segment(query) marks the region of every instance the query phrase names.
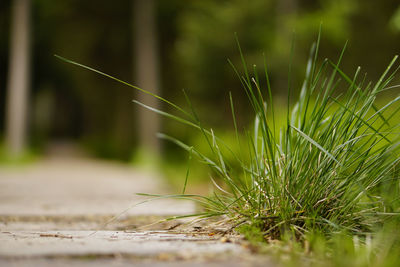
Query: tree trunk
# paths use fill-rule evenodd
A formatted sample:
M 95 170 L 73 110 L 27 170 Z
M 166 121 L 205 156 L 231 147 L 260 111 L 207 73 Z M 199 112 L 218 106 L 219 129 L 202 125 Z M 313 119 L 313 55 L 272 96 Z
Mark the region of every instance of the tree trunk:
M 12 156 L 16 157 L 21 155 L 26 146 L 27 112 L 27 108 L 30 77 L 30 10 L 31 0 L 14 0 L 12 7 L 12 16 L 10 36 L 10 51 L 9 66 L 6 116 L 6 145 Z
M 160 93 L 158 56 L 157 47 L 156 21 L 154 4 L 154 0 L 134 0 L 133 2 L 134 46 L 135 82 L 138 86 L 155 94 L 159 95 Z M 138 109 L 138 128 L 141 148 L 157 156 L 160 152 L 160 142 L 156 135 L 160 128 L 160 117 L 155 113 L 141 107 Z M 137 96 L 138 101 L 147 105 L 157 108 L 160 106 L 159 101 L 150 95 L 139 93 Z

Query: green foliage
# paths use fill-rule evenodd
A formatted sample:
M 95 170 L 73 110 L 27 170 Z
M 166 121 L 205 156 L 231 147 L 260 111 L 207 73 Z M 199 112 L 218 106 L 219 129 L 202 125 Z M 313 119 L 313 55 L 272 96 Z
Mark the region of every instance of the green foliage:
M 269 254 L 278 262 L 285 266 L 310 266 L 333 267 L 350 267 L 354 266 L 365 267 L 369 266 L 380 267 L 398 266 L 398 260 L 400 256 L 399 236 L 397 228 L 392 226 L 386 229 L 365 237 L 352 236 L 344 232 L 334 234 L 329 240 L 322 235 L 314 234 L 308 235 L 305 242 L 301 245 L 297 242 L 293 240 L 287 240 L 280 242 L 275 241 L 263 246 L 259 247 L 259 250 Z
M 252 244 L 257 246 L 261 243 L 265 242 L 265 240 L 262 229 L 263 227 L 263 222 L 260 220 L 255 219 L 251 224 L 243 224 L 238 227 L 237 226 L 237 231 L 245 237 Z

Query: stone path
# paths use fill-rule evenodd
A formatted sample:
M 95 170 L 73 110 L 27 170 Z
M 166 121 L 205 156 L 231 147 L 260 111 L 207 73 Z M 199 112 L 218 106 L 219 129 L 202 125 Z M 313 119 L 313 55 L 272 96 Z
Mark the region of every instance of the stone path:
M 69 215 L 105 215 L 116 214 L 145 198 L 135 195 L 135 193 L 166 193 L 166 189 L 160 178 L 153 174 L 141 172 L 123 164 L 95 161 L 87 159 L 57 158 L 41 161 L 31 166 L 0 168 L 0 215 L 32 215 L 36 216 Z M 193 205 L 189 202 L 179 202 L 171 200 L 165 200 L 152 203 L 145 203 L 128 210 L 125 215 L 179 215 L 193 212 Z
M 202 266 L 206 263 L 210 266 L 241 266 L 256 265 L 263 266 L 270 261 L 261 257 L 253 257 L 250 252 L 234 239 L 209 232 L 202 231 L 202 226 L 193 226 L 184 221 L 166 222 L 151 224 L 170 216 L 190 214 L 196 211 L 192 202 L 165 199 L 134 205 L 147 198 L 135 195 L 136 192 L 165 194 L 169 191 L 162 179 L 155 174 L 138 171 L 129 166 L 118 163 L 96 161 L 85 158 L 63 157 L 58 156 L 45 159 L 29 166 L 17 167 L 0 167 L 0 266 L 129 266 L 133 264 L 140 266 Z M 185 226 L 180 231 L 181 223 Z M 112 217 L 119 214 L 118 218 Z

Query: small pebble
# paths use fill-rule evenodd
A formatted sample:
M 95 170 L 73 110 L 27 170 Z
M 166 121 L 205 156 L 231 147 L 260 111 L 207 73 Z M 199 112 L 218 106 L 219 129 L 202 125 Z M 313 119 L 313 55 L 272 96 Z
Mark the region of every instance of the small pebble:
M 229 243 L 232 241 L 230 239 L 226 237 L 222 237 L 220 240 L 220 242 L 225 243 Z

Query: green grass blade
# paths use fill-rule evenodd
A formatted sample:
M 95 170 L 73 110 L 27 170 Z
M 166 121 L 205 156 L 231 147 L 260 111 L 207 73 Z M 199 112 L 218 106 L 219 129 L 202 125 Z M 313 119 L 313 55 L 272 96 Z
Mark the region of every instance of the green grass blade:
M 310 137 L 299 129 L 294 126 L 290 125 L 290 127 L 297 131 L 299 134 L 309 142 L 315 146 L 323 152 L 331 159 L 341 166 L 343 165 L 333 156 L 333 155 L 323 148 L 323 147 Z
M 191 117 L 191 115 L 177 105 L 169 101 L 164 98 L 149 91 L 136 86 L 105 73 L 98 70 L 82 64 L 76 62 L 62 57 L 58 55 L 53 55 L 57 58 L 67 63 L 69 63 L 99 74 L 116 81 L 130 87 L 152 96 L 166 103 L 181 112 L 187 116 Z

